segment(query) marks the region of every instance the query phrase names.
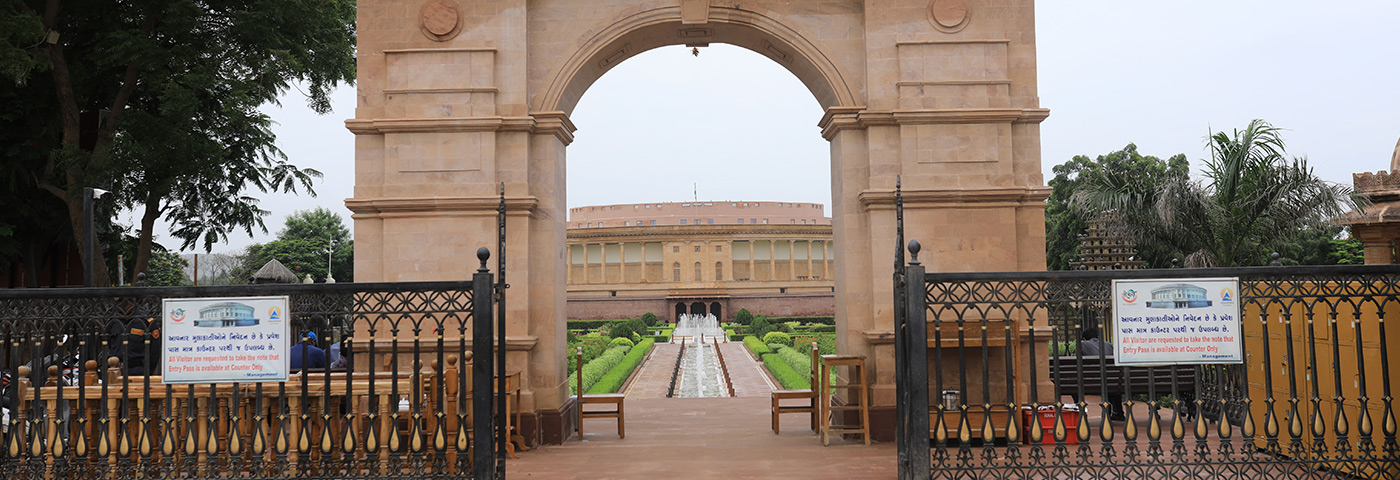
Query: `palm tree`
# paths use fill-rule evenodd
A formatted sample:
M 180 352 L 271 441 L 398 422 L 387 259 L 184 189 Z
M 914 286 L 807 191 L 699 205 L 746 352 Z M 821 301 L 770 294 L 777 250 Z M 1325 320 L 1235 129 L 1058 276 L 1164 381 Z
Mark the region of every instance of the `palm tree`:
M 1071 199 L 1075 207 L 1093 215 L 1113 214 L 1140 244 L 1167 245 L 1183 255 L 1186 267 L 1238 266 L 1264 264 L 1269 246 L 1292 238 L 1306 228 L 1324 223 L 1355 204 L 1348 187 L 1319 179 L 1304 158 L 1286 159 L 1280 129 L 1256 118 L 1243 130 L 1213 133 L 1206 139 L 1211 152 L 1202 180 L 1192 180 L 1187 172 L 1178 172 L 1162 184 L 1125 172 L 1107 172 L 1094 178 Z

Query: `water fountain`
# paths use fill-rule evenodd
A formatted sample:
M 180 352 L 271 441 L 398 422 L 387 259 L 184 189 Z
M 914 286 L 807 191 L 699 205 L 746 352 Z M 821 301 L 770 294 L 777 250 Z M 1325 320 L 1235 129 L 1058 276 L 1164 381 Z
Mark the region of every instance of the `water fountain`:
M 724 380 L 719 372 L 718 354 L 714 345 L 706 344 L 718 339 L 723 342 L 727 341 L 727 337 L 715 316 L 710 314 L 704 315 L 681 314 L 672 339 L 688 337 L 687 346 L 682 362 L 679 397 L 687 398 L 725 396 Z
M 673 337 L 692 337 L 691 341 L 697 341 L 703 336 L 709 338 L 717 338 L 727 342 L 726 335 L 715 316 L 711 314 L 702 315 L 683 314 L 678 318 L 677 327 L 673 333 Z

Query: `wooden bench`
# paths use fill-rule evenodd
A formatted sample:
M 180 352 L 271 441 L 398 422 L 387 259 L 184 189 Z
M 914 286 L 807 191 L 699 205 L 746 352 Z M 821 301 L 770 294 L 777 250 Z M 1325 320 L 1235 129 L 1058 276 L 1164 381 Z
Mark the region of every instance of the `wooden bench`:
M 576 383 L 578 406 L 577 432 L 581 441 L 584 437 L 583 426 L 583 418 L 617 418 L 618 436 L 625 439 L 625 412 L 624 405 L 625 395 L 620 393 L 606 394 L 585 394 L 583 387 L 583 375 L 582 371 L 583 363 L 582 347 L 578 347 L 576 354 Z M 610 405 L 612 407 L 599 410 L 586 410 L 584 406 L 592 404 Z
M 1130 390 L 1133 395 L 1147 395 L 1152 388 L 1157 396 L 1173 394 L 1173 385 L 1183 401 L 1193 399 L 1197 386 L 1195 365 L 1136 366 L 1124 367 L 1117 365 L 1112 357 L 1101 358 L 1097 356 L 1060 356 L 1050 359 L 1050 379 L 1056 383 L 1058 395 L 1073 397 L 1080 401 L 1081 387 L 1083 395 L 1127 394 Z M 1172 372 L 1176 372 L 1176 383 L 1172 377 Z M 1189 401 L 1185 404 L 1190 409 L 1192 405 Z
M 819 394 L 816 388 L 807 389 L 786 389 L 774 390 L 771 394 L 771 426 L 774 433 L 779 434 L 779 419 L 781 414 L 798 413 L 809 413 L 811 430 L 815 432 L 819 429 L 817 420 L 820 413 L 817 399 Z M 816 341 L 811 343 L 811 368 L 812 381 L 814 385 L 819 381 L 818 370 L 818 349 Z M 781 404 L 782 400 L 802 400 L 801 404 Z

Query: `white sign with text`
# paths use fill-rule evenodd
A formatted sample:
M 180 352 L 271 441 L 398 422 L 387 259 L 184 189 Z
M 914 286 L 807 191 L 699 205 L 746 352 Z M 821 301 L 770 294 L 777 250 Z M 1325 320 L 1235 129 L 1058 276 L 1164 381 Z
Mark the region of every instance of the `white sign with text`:
M 289 345 L 288 296 L 264 297 L 167 299 L 163 301 L 162 311 L 165 336 L 162 369 L 164 383 L 266 382 L 286 381 L 289 369 Z
M 1114 325 L 1113 342 L 1117 365 L 1205 364 L 1243 363 L 1238 278 L 1194 279 L 1116 280 L 1112 282 Z

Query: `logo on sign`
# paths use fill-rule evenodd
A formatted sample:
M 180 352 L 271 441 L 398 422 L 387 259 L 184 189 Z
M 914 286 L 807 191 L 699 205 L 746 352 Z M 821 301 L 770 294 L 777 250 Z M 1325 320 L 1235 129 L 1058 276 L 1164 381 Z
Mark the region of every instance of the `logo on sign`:
M 280 317 L 280 309 L 275 306 L 269 308 L 268 312 L 268 316 L 269 320 L 278 320 Z
M 1122 300 L 1126 303 L 1130 304 L 1134 303 L 1137 299 L 1137 293 L 1134 289 L 1129 289 L 1122 292 Z
M 1233 301 L 1233 291 L 1229 287 L 1222 289 L 1221 294 L 1221 299 L 1222 303 L 1227 303 Z
M 176 308 L 170 312 L 170 317 L 172 321 L 178 323 L 182 322 L 185 318 L 185 312 L 183 308 Z

